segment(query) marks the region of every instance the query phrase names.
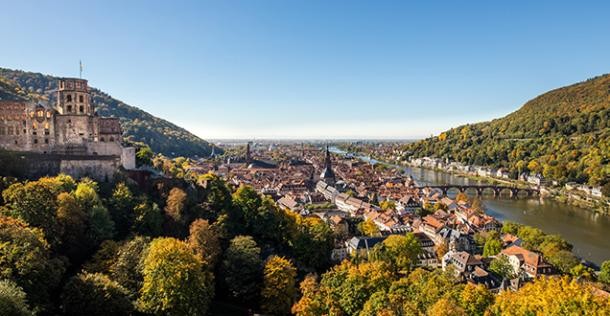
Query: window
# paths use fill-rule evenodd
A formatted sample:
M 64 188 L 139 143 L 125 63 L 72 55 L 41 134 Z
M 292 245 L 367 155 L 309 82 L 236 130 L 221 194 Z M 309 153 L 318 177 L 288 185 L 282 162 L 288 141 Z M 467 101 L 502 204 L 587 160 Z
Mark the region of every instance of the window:
M 37 125 L 36 122 L 32 122 L 34 123 L 32 125 L 33 129 L 37 129 Z
M 102 142 L 106 142 L 105 141 L 104 137 L 101 137 L 100 141 Z
M 44 111 L 42 110 L 38 110 L 37 112 L 37 116 L 40 118 L 44 117 Z
M 18 145 L 18 141 L 16 139 L 14 142 L 15 145 Z
M 5 127 L 0 127 L 0 135 L 5 135 Z
M 72 101 L 72 97 L 69 93 L 67 96 L 66 94 L 66 102 L 71 102 Z
M 67 108 L 67 112 L 72 112 L 72 106 L 68 105 Z
M 46 116 L 47 118 L 51 118 L 51 112 L 49 111 L 47 111 Z
M 26 122 L 24 119 L 22 122 L 23 127 L 24 126 L 25 127 L 27 123 Z
M 109 140 L 111 142 L 115 141 L 114 140 L 114 137 L 111 136 Z
M 79 102 L 82 103 L 84 102 L 84 98 L 81 94 L 79 97 Z
M 45 139 L 45 144 L 49 144 L 49 139 Z
M 34 139 L 34 144 L 38 144 L 38 139 Z
M 45 122 L 44 127 L 44 129 L 49 129 L 49 123 L 47 122 Z
M 79 112 L 82 113 L 84 112 L 84 106 L 80 105 L 82 106 L 79 106 Z
M 13 127 L 11 126 L 8 127 L 8 133 L 6 134 L 10 135 L 13 135 Z

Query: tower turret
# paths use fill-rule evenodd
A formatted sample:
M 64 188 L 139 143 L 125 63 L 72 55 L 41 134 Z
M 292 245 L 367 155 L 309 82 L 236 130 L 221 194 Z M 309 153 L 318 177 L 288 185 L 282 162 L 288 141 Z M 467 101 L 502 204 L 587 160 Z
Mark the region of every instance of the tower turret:
M 325 182 L 330 185 L 334 185 L 336 180 L 335 175 L 332 169 L 332 164 L 331 157 L 328 145 L 326 147 L 326 154 L 325 159 L 324 168 L 320 176 L 321 180 Z
M 67 115 L 87 115 L 92 116 L 94 112 L 92 104 L 87 80 L 83 79 L 69 78 L 60 78 L 58 84 L 56 109 L 60 114 Z

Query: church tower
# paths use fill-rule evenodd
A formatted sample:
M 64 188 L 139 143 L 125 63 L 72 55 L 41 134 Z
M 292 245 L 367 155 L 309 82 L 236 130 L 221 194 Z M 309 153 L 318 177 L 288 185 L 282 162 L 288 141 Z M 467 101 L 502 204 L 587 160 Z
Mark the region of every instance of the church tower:
M 329 185 L 334 185 L 336 181 L 335 175 L 332 169 L 332 164 L 331 157 L 328 145 L 326 147 L 326 154 L 325 159 L 324 168 L 320 176 L 321 180 L 325 182 Z
M 94 112 L 89 91 L 87 80 L 72 78 L 61 78 L 58 83 L 56 110 L 62 115 L 81 115 L 92 116 Z

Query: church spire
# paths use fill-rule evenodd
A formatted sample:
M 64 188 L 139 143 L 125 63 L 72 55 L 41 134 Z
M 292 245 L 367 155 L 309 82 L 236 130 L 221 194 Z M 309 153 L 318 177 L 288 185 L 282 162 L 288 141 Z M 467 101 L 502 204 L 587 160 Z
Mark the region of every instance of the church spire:
M 328 144 L 327 143 L 326 150 L 326 154 L 325 159 L 324 168 L 320 176 L 320 178 L 328 184 L 330 185 L 334 185 L 335 181 L 335 175 L 332 169 L 332 162 Z

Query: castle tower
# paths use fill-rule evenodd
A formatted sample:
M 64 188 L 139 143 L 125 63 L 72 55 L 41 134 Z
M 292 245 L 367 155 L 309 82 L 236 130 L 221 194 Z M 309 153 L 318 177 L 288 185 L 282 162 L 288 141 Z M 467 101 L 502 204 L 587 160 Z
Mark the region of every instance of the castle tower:
M 321 180 L 325 182 L 330 185 L 334 185 L 336 180 L 335 175 L 332 169 L 332 164 L 331 157 L 328 145 L 326 147 L 326 154 L 325 159 L 324 168 L 320 176 Z
M 72 78 L 61 78 L 58 83 L 56 110 L 63 115 L 81 115 L 92 116 L 94 112 L 89 91 L 87 80 Z

